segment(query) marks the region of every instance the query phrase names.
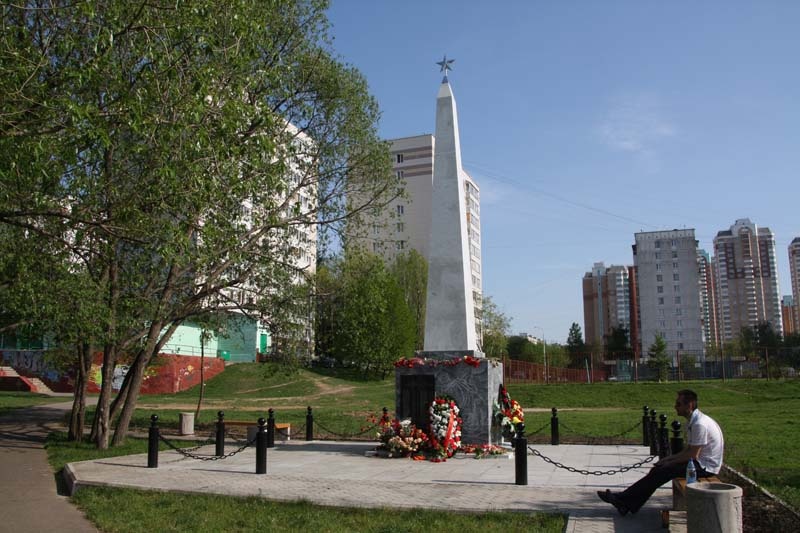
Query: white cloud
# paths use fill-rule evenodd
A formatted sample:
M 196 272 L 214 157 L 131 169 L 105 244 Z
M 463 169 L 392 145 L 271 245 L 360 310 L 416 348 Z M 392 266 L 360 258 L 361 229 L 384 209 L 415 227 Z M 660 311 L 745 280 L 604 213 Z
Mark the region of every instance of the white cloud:
M 600 137 L 605 144 L 615 150 L 632 153 L 640 156 L 647 162 L 651 164 L 655 161 L 659 144 L 663 140 L 677 135 L 677 129 L 666 116 L 657 98 L 653 95 L 641 93 L 617 97 L 597 129 Z

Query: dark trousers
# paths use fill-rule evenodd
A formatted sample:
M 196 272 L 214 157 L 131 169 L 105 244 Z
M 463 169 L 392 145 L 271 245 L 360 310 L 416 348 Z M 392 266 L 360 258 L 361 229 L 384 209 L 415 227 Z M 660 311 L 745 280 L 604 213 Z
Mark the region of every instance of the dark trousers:
M 685 475 L 687 463 L 678 463 L 673 465 L 663 466 L 656 465 L 652 467 L 650 471 L 643 477 L 624 491 L 618 494 L 618 498 L 629 508 L 631 512 L 637 512 L 652 495 L 658 487 L 667 482 Z M 706 472 L 695 460 L 695 466 L 698 478 L 713 476 L 713 474 Z

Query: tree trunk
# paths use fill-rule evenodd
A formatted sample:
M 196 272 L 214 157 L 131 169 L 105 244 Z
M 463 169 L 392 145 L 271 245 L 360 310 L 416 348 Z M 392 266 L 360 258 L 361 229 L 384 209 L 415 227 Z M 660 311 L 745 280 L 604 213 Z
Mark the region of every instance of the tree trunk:
M 116 347 L 112 344 L 107 344 L 104 350 L 103 363 L 101 373 L 102 377 L 101 390 L 96 410 L 91 433 L 90 438 L 98 449 L 107 449 L 109 444 L 110 424 L 111 419 L 110 414 L 110 407 L 114 372 L 116 364 Z
M 77 375 L 75 385 L 75 394 L 70 419 L 68 438 L 71 441 L 82 442 L 85 423 L 86 405 L 86 401 L 90 371 L 92 362 L 92 347 L 85 343 L 79 342 L 77 347 L 78 355 Z

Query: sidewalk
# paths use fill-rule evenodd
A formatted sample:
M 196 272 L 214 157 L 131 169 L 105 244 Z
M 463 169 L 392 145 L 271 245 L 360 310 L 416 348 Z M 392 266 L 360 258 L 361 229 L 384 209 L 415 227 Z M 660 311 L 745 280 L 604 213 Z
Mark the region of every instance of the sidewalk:
M 371 457 L 366 454 L 375 447 L 374 443 L 292 441 L 268 450 L 267 475 L 255 475 L 255 452 L 253 447 L 225 460 L 203 461 L 185 458 L 174 451 L 160 452 L 158 469 L 146 469 L 146 454 L 72 463 L 66 469 L 72 487 L 99 485 L 238 496 L 258 496 L 277 501 L 303 500 L 322 505 L 362 507 L 437 508 L 467 512 L 512 510 L 558 512 L 570 515 L 566 532 L 662 532 L 660 510 L 671 506 L 671 491 L 665 487 L 660 489 L 639 513 L 622 517 L 611 507 L 598 499 L 595 491 L 607 488 L 619 490 L 642 476 L 648 467 L 620 474 L 597 476 L 572 473 L 555 467 L 532 455 L 528 455 L 528 486 L 516 486 L 513 456 L 478 460 L 460 455 L 443 463 Z M 537 445 L 536 449 L 553 460 L 580 469 L 605 471 L 636 463 L 647 457 L 649 449 L 637 446 L 613 446 Z M 213 455 L 215 448 L 211 445 L 194 452 L 201 455 Z M 685 531 L 685 527 L 673 520 L 672 531 Z M 228 445 L 226 451 L 234 451 L 234 446 Z
M 55 404 L 11 411 L 0 416 L 0 500 L 2 507 L 0 518 L 0 532 L 38 532 L 58 530 L 73 533 L 90 533 L 98 531 L 67 498 L 57 494 L 55 477 L 47 461 L 47 456 L 44 446 L 45 438 L 50 431 L 63 428 L 63 416 L 71 407 L 71 401 L 66 404 Z

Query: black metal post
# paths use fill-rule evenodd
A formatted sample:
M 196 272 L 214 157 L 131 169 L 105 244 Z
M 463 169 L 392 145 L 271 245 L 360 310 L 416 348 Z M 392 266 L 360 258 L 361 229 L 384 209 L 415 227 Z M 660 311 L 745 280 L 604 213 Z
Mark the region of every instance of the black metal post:
M 559 425 L 557 413 L 557 408 L 553 407 L 551 410 L 552 414 L 551 421 L 551 445 L 559 445 L 560 438 L 559 431 Z
M 225 433 L 224 412 L 220 410 L 217 414 L 218 415 L 218 419 L 216 423 L 215 453 L 216 456 L 221 456 L 225 455 L 224 449 L 225 447 Z
M 644 407 L 643 405 L 642 427 L 642 431 L 643 435 L 642 440 L 642 446 L 649 446 L 649 419 L 648 412 L 649 408 L 646 404 Z
M 151 425 L 149 429 L 148 444 L 148 451 L 147 468 L 158 468 L 159 437 L 159 429 L 157 425 L 158 415 L 154 414 L 151 417 Z
M 656 418 L 657 412 L 653 408 L 650 412 L 649 431 L 650 451 L 650 455 L 657 455 L 658 453 L 657 445 L 658 441 L 657 436 L 657 425 Z
M 267 448 L 274 448 L 275 444 L 275 428 L 274 409 L 270 408 L 268 411 L 267 428 Z
M 258 426 L 256 438 L 256 474 L 267 474 L 267 435 L 265 426 L 266 422 L 264 418 L 262 417 L 258 419 Z
M 667 419 L 667 415 L 662 413 L 659 417 L 660 424 L 659 431 L 659 458 L 663 458 L 670 455 L 669 430 L 666 425 Z
M 515 471 L 515 485 L 528 485 L 527 472 L 527 439 L 524 434 L 525 427 L 523 423 L 516 424 L 516 437 L 514 441 Z
M 676 454 L 683 450 L 683 441 L 681 431 L 681 424 L 678 420 L 674 420 L 671 425 L 672 427 L 673 435 L 671 441 L 671 450 L 672 454 Z
M 312 407 L 308 405 L 307 409 L 306 424 L 306 440 L 309 441 L 315 440 L 313 438 L 313 423 L 314 421 L 312 411 Z

